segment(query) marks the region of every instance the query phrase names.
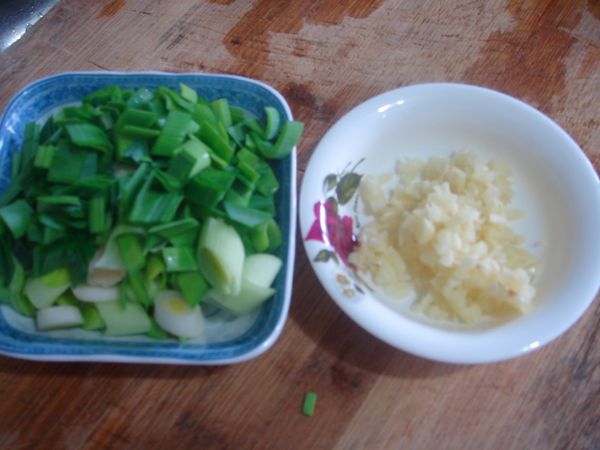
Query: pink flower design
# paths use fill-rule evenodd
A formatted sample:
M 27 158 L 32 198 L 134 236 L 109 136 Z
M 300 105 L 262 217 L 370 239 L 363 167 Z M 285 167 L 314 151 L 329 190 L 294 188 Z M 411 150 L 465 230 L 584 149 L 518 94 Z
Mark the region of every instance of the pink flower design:
M 316 240 L 330 245 L 346 266 L 349 266 L 348 257 L 358 242 L 356 237 L 353 233 L 353 222 L 351 216 L 346 216 L 340 217 L 337 212 L 336 202 L 332 198 L 324 201 L 317 201 L 314 205 L 313 209 L 315 216 L 315 220 L 306 236 L 305 240 Z

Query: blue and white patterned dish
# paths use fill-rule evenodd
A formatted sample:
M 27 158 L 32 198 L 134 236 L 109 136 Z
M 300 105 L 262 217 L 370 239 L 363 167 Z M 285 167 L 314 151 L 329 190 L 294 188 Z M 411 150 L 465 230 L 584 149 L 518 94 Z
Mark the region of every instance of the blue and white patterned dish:
M 283 261 L 283 267 L 274 284 L 277 293 L 258 312 L 236 320 L 220 313 L 207 317 L 207 333 L 202 342 L 157 341 L 142 336 L 118 338 L 107 338 L 100 333 L 76 329 L 41 333 L 36 330 L 32 319 L 21 316 L 6 305 L 0 305 L 0 354 L 33 360 L 76 361 L 100 361 L 187 364 L 228 364 L 248 360 L 261 354 L 272 346 L 280 334 L 288 314 L 292 284 L 295 242 L 296 188 L 296 149 L 291 156 L 272 165 L 280 184 L 280 189 L 276 196 L 277 216 L 284 238 L 278 255 Z M 264 113 L 264 106 L 276 107 L 282 116 L 292 120 L 290 108 L 280 93 L 264 83 L 238 76 L 215 74 L 176 74 L 157 72 L 68 72 L 41 79 L 25 87 L 10 101 L 0 122 L 0 191 L 4 190 L 10 181 L 10 164 L 12 152 L 20 148 L 25 123 L 39 120 L 58 107 L 79 101 L 86 94 L 107 85 L 118 85 L 124 88 L 145 87 L 151 89 L 160 85 L 176 88 L 182 82 L 195 89 L 207 99 L 227 98 L 232 105 L 243 107 L 260 118 Z

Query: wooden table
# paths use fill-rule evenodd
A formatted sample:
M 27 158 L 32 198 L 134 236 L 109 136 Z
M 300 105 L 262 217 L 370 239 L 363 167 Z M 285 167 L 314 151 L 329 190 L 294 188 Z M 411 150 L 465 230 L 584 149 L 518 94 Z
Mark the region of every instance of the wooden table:
M 419 359 L 383 344 L 358 327 L 337 308 L 320 286 L 299 243 L 291 311 L 281 337 L 272 349 L 255 360 L 228 367 L 199 367 L 77 363 L 38 363 L 0 357 L 0 447 L 9 449 L 42 448 L 76 449 L 87 448 L 367 449 L 396 448 L 439 449 L 600 449 L 600 303 L 598 299 L 570 331 L 543 349 L 520 359 L 482 366 L 453 366 Z M 596 0 L 498 0 L 482 1 L 382 0 L 323 1 L 225 0 L 201 1 L 122 0 L 108 1 L 63 0 L 19 41 L 0 56 L 0 109 L 25 84 L 44 75 L 70 70 L 144 70 L 228 72 L 260 79 L 279 89 L 288 100 L 296 117 L 307 125 L 299 150 L 299 179 L 316 144 L 337 118 L 368 97 L 399 86 L 428 81 L 455 81 L 479 84 L 503 91 L 528 102 L 553 118 L 573 136 L 599 170 L 600 162 L 600 3 Z M 316 414 L 311 419 L 300 414 L 302 398 L 307 389 L 319 392 Z

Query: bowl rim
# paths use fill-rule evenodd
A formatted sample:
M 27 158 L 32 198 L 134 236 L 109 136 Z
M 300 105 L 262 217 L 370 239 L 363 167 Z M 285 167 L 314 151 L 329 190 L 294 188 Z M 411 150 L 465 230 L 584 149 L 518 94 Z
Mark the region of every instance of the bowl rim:
M 218 356 L 208 359 L 202 356 L 203 351 L 200 346 L 197 353 L 174 352 L 173 356 L 155 356 L 112 352 L 108 343 L 106 350 L 95 353 L 71 353 L 59 350 L 73 345 L 85 348 L 86 341 L 71 339 L 71 344 L 57 344 L 57 349 L 51 352 L 45 351 L 42 344 L 33 352 L 26 352 L 28 343 L 17 340 L 7 343 L 5 334 L 0 331 L 0 355 L 35 361 L 76 361 L 197 365 L 223 365 L 243 362 L 258 357 L 272 347 L 281 335 L 289 314 L 293 283 L 296 237 L 297 197 L 297 147 L 294 147 L 289 157 L 289 191 L 281 193 L 289 204 L 289 211 L 285 214 L 290 228 L 285 238 L 288 242 L 287 256 L 284 263 L 287 269 L 283 277 L 284 291 L 282 295 L 280 313 L 267 336 L 253 347 L 238 355 L 227 357 Z M 95 77 L 108 80 L 119 77 L 156 77 L 167 79 L 193 78 L 234 80 L 260 88 L 273 96 L 285 113 L 288 120 L 293 120 L 293 114 L 287 101 L 277 89 L 263 81 L 236 74 L 203 72 L 173 72 L 154 70 L 128 71 L 94 70 L 90 71 L 77 70 L 59 72 L 35 79 L 23 85 L 7 102 L 0 117 L 0 152 L 3 147 L 3 137 L 10 112 L 26 94 L 28 90 L 50 82 L 60 81 L 69 77 Z M 10 307 L 0 304 L 0 320 L 4 326 L 11 328 L 5 321 L 2 309 Z M 184 348 L 185 344 L 172 345 L 173 350 Z M 43 334 L 35 334 L 43 339 Z
M 304 248 L 311 265 L 319 280 L 331 299 L 356 323 L 370 333 L 393 347 L 424 358 L 441 362 L 459 364 L 491 363 L 509 359 L 526 354 L 542 347 L 562 335 L 577 322 L 593 302 L 600 288 L 600 264 L 593 272 L 593 276 L 588 279 L 585 298 L 566 316 L 562 322 L 536 339 L 514 348 L 499 350 L 485 354 L 469 351 L 469 342 L 462 342 L 460 351 L 442 353 L 434 346 L 439 339 L 460 334 L 421 324 L 392 310 L 378 301 L 370 302 L 374 310 L 368 317 L 363 316 L 364 307 L 361 311 L 330 286 L 330 276 L 314 259 L 306 239 L 303 239 Z M 600 211 L 600 183 L 598 175 L 589 159 L 573 138 L 552 119 L 537 109 L 521 100 L 502 92 L 478 85 L 450 82 L 433 82 L 401 86 L 378 94 L 365 100 L 348 111 L 329 128 L 317 145 L 307 164 L 300 190 L 299 212 L 300 220 L 300 229 L 303 237 L 307 235 L 312 219 L 312 202 L 324 197 L 306 198 L 309 184 L 315 182 L 315 178 L 311 174 L 319 171 L 316 167 L 324 165 L 324 160 L 330 146 L 336 139 L 335 135 L 353 120 L 367 114 L 374 114 L 380 108 L 408 96 L 414 102 L 418 103 L 420 94 L 433 92 L 441 93 L 450 92 L 454 95 L 461 93 L 477 96 L 485 96 L 497 102 L 503 102 L 541 122 L 544 127 L 562 138 L 568 145 L 568 155 L 575 158 L 577 167 L 582 171 L 581 175 L 591 188 L 589 202 Z M 399 326 L 406 327 L 414 332 L 416 326 L 428 334 L 426 344 L 411 342 L 408 332 L 400 336 L 391 334 L 388 329 Z

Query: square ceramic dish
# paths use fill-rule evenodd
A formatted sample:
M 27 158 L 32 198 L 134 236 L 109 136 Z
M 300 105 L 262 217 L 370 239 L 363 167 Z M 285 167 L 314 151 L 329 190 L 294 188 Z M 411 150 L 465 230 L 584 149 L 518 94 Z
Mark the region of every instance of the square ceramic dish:
M 220 313 L 206 317 L 206 335 L 201 342 L 156 341 L 143 336 L 114 338 L 108 338 L 99 333 L 77 329 L 38 333 L 32 319 L 19 315 L 6 305 L 0 305 L 0 354 L 34 360 L 77 361 L 102 361 L 189 364 L 226 364 L 240 362 L 257 356 L 272 346 L 281 332 L 288 314 L 291 295 L 295 242 L 296 192 L 296 149 L 290 156 L 271 165 L 280 183 L 280 188 L 276 195 L 277 221 L 281 228 L 284 239 L 277 255 L 283 260 L 283 266 L 274 284 L 277 294 L 254 313 L 236 319 Z M 209 100 L 226 97 L 230 104 L 244 108 L 264 120 L 264 106 L 274 106 L 283 117 L 293 120 L 290 108 L 280 93 L 264 83 L 239 76 L 212 74 L 177 74 L 154 72 L 117 73 L 113 72 L 72 72 L 59 74 L 36 81 L 22 89 L 9 103 L 0 122 L 0 191 L 4 190 L 10 181 L 9 169 L 12 153 L 20 148 L 25 124 L 45 117 L 55 108 L 78 102 L 86 94 L 107 85 L 116 85 L 127 88 L 167 86 L 176 89 L 181 81 Z

